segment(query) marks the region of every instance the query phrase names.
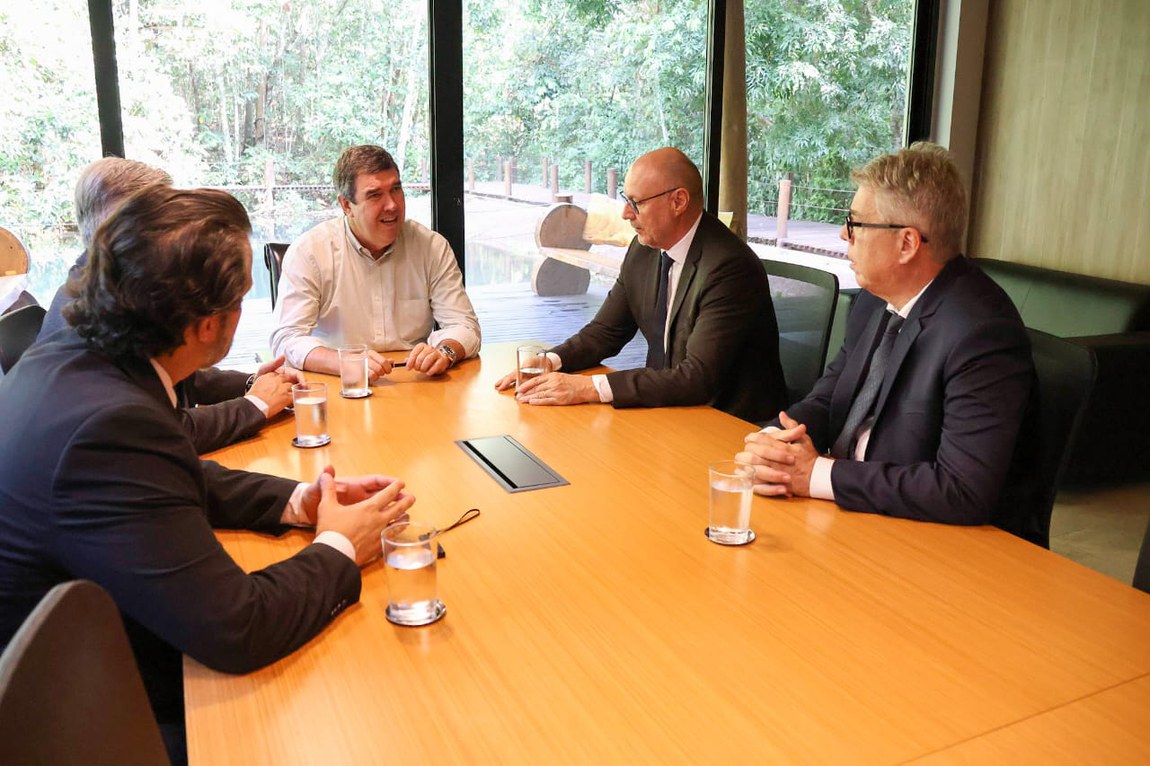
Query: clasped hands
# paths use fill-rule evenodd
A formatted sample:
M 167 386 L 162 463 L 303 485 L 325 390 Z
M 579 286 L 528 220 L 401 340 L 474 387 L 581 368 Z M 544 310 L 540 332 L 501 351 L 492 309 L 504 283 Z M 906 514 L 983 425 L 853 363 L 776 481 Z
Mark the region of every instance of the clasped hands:
M 735 456 L 736 460 L 753 466 L 755 470 L 754 489 L 756 494 L 768 496 L 810 496 L 810 479 L 815 460 L 819 455 L 806 431 L 806 426 L 793 420 L 784 412 L 780 412 L 779 419 L 783 429 L 768 432 L 758 431 L 745 436 L 745 448 Z
M 379 558 L 382 553 L 381 532 L 392 524 L 409 520 L 408 511 L 415 501 L 415 497 L 403 491 L 405 485 L 402 480 L 382 475 L 369 475 L 336 480 L 334 466 L 328 465 L 321 472 L 316 482 L 306 486 L 300 497 L 301 510 L 311 524 L 315 525 L 317 535 L 328 530 L 338 532 L 351 541 L 356 553 L 356 563 L 362 567 Z

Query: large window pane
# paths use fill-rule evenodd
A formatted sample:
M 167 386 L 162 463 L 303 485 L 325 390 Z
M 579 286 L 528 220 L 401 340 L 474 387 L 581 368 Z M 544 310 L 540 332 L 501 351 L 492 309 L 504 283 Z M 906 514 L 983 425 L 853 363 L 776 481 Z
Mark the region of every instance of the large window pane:
M 47 305 L 80 249 L 72 215 L 73 186 L 80 168 L 100 155 L 100 138 L 95 95 L 90 33 L 86 3 L 64 0 L 46 0 L 34 3 L 5 2 L 0 7 L 0 82 L 4 83 L 0 107 L 0 224 L 17 234 L 31 254 L 31 268 L 28 289 L 41 304 Z
M 408 193 L 408 216 L 428 224 L 427 37 L 426 3 L 419 0 L 311 0 L 300 4 L 266 0 L 208 0 L 204 1 L 130 0 L 116 5 L 116 24 L 127 155 L 169 169 L 178 184 L 221 186 L 236 194 L 248 207 L 254 226 L 253 286 L 237 342 L 237 351 L 266 347 L 270 326 L 269 284 L 259 251 L 265 241 L 288 242 L 321 220 L 340 214 L 330 180 L 336 158 L 350 144 L 376 143 L 390 150 L 399 163 Z
M 472 0 L 464 3 L 465 151 L 469 164 L 466 215 L 468 289 L 477 305 L 486 341 L 518 339 L 528 335 L 553 344 L 566 338 L 587 320 L 604 298 L 622 256 L 622 248 L 602 248 L 604 262 L 585 296 L 539 299 L 532 294 L 531 275 L 542 259 L 535 242 L 536 226 L 552 202 L 551 175 L 557 175 L 558 189 L 586 210 L 590 192 L 607 194 L 609 170 L 616 171 L 620 190 L 627 165 L 641 153 L 663 145 L 676 145 L 702 165 L 707 5 L 701 0 L 677 0 L 620 4 L 562 0 Z M 508 162 L 512 165 L 510 195 L 505 184 Z
M 914 0 L 745 0 L 748 121 L 748 212 L 774 216 L 778 205 L 780 179 L 791 178 L 793 186 L 790 220 L 841 224 L 852 193 L 848 172 L 876 155 L 899 148 L 903 144 Z M 833 250 L 845 250 L 845 244 L 837 241 L 837 227 L 822 228 L 828 234 L 817 241 Z

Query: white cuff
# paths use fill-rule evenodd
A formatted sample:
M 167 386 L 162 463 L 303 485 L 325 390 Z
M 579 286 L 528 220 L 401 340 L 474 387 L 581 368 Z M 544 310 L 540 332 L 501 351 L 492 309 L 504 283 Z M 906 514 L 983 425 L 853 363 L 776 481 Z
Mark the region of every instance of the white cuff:
M 285 525 L 305 527 L 313 526 L 302 509 L 302 494 L 309 485 L 306 483 L 299 483 L 293 491 L 289 498 L 281 515 L 280 523 Z
M 831 480 L 831 473 L 835 460 L 824 456 L 818 456 L 815 460 L 811 473 L 809 490 L 811 497 L 826 500 L 834 500 L 833 486 Z
M 266 419 L 270 409 L 269 405 L 256 395 L 247 394 L 243 397 L 259 409 Z
M 613 402 L 613 393 L 606 375 L 604 374 L 593 374 L 592 381 L 599 397 L 600 402 L 605 403 L 609 403 Z
M 354 546 L 346 536 L 334 530 L 328 530 L 316 536 L 313 542 L 315 544 L 322 544 L 330 546 L 346 556 L 352 561 L 356 561 Z

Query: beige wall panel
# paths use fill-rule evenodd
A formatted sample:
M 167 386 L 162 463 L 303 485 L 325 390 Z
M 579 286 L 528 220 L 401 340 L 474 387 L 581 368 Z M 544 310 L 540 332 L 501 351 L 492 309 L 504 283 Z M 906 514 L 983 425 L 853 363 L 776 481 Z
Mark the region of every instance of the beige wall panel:
M 968 249 L 971 254 L 1150 284 L 1150 0 L 997 0 L 991 4 Z

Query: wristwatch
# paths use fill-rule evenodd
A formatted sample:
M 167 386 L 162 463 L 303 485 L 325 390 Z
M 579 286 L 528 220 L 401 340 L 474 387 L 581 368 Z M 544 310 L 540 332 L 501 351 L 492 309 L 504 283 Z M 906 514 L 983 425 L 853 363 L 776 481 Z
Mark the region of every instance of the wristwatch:
M 451 346 L 444 344 L 437 347 L 437 350 L 449 360 L 449 367 L 453 367 L 457 360 L 457 353 Z

